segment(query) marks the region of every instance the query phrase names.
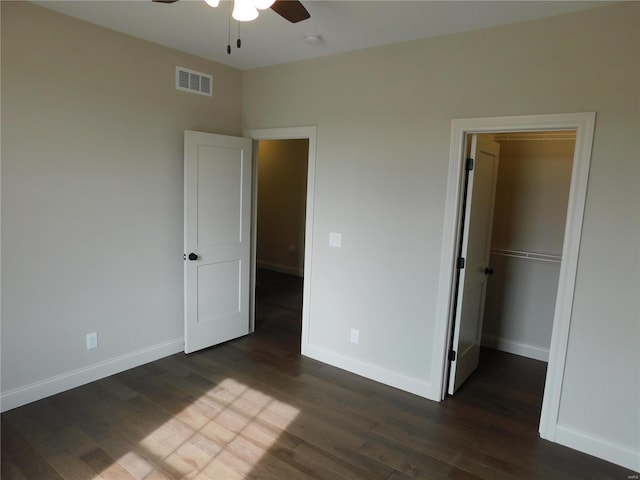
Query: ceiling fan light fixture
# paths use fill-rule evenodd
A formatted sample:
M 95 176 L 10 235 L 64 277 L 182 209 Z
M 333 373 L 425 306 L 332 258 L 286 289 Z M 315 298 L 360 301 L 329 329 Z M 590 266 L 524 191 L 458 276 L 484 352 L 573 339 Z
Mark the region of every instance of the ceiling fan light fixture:
M 219 5 L 220 0 L 204 0 L 208 5 L 214 8 L 218 7 Z
M 275 0 L 253 0 L 254 6 L 259 10 L 264 10 L 270 8 L 275 2 Z
M 251 21 L 258 17 L 258 11 L 254 5 L 252 0 L 234 0 L 234 7 L 233 11 L 232 16 L 235 20 L 242 22 Z

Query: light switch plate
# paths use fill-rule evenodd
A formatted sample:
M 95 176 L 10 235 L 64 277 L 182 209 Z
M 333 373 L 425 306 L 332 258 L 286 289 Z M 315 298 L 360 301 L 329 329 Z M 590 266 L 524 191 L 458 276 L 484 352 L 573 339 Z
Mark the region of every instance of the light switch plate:
M 350 339 L 351 343 L 358 344 L 359 342 L 359 330 L 352 328 L 350 332 Z
M 341 248 L 341 243 L 342 237 L 341 233 L 330 232 L 329 237 L 329 245 L 330 247 Z

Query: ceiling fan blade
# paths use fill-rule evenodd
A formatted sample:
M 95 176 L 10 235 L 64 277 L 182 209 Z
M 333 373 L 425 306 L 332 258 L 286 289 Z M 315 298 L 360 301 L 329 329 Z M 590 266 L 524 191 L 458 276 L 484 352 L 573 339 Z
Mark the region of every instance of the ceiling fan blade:
M 277 0 L 270 8 L 287 20 L 292 23 L 297 23 L 310 18 L 310 15 L 300 1 L 296 0 Z
M 153 2 L 162 3 L 167 3 L 167 4 L 175 2 L 179 0 L 152 0 Z

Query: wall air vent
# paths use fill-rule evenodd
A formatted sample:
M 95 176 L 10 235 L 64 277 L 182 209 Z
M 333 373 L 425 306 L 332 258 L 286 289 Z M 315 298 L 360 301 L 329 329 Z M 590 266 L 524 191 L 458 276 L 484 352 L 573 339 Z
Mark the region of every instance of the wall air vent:
M 213 77 L 210 75 L 192 70 L 182 67 L 176 67 L 176 89 L 190 92 L 208 96 L 212 96 Z

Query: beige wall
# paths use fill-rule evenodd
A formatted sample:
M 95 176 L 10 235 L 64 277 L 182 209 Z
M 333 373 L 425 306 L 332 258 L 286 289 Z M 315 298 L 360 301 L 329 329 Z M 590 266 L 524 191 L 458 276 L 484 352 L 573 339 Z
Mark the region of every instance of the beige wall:
M 308 139 L 295 139 L 293 140 L 263 140 L 259 142 L 258 177 L 257 247 L 256 245 L 258 266 L 296 275 L 303 275 L 306 193 L 308 146 Z
M 538 252 L 561 255 L 562 249 L 571 176 L 575 140 L 511 140 L 499 142 L 501 146 L 492 239 L 492 247 Z
M 2 377 L 3 409 L 11 404 L 4 395 L 49 385 L 43 381 L 58 378 L 63 384 L 68 375 L 85 378 L 94 366 L 103 373 L 182 348 L 183 326 L 183 233 L 183 130 L 188 129 L 235 135 L 240 133 L 240 72 L 236 70 L 85 23 L 24 2 L 2 2 Z M 178 91 L 174 89 L 176 64 L 214 75 L 214 97 L 209 97 Z M 86 351 L 85 334 L 98 331 L 99 348 Z
M 574 14 L 479 31 L 395 45 L 250 71 L 243 74 L 243 121 L 246 128 L 318 125 L 313 246 L 309 324 L 309 352 L 332 363 L 428 391 L 436 380 L 430 376 L 434 338 L 451 120 L 459 118 L 597 111 L 597 120 L 558 426 L 581 448 L 636 461 L 640 445 L 640 362 L 638 347 L 640 271 L 638 250 L 640 226 L 639 171 L 639 3 L 625 2 Z M 342 232 L 342 249 L 328 248 L 328 232 Z M 348 342 L 351 327 L 361 330 L 359 345 Z
M 483 331 L 483 343 L 506 351 L 547 361 L 549 351 L 558 283 L 572 168 L 575 140 L 536 140 L 534 136 L 527 140 L 500 140 L 501 147 L 497 182 L 492 239 L 492 249 L 515 251 L 512 256 L 496 253 L 491 254 L 490 263 L 495 273 L 488 281 Z M 519 252 L 553 254 L 552 261 L 519 256 Z

